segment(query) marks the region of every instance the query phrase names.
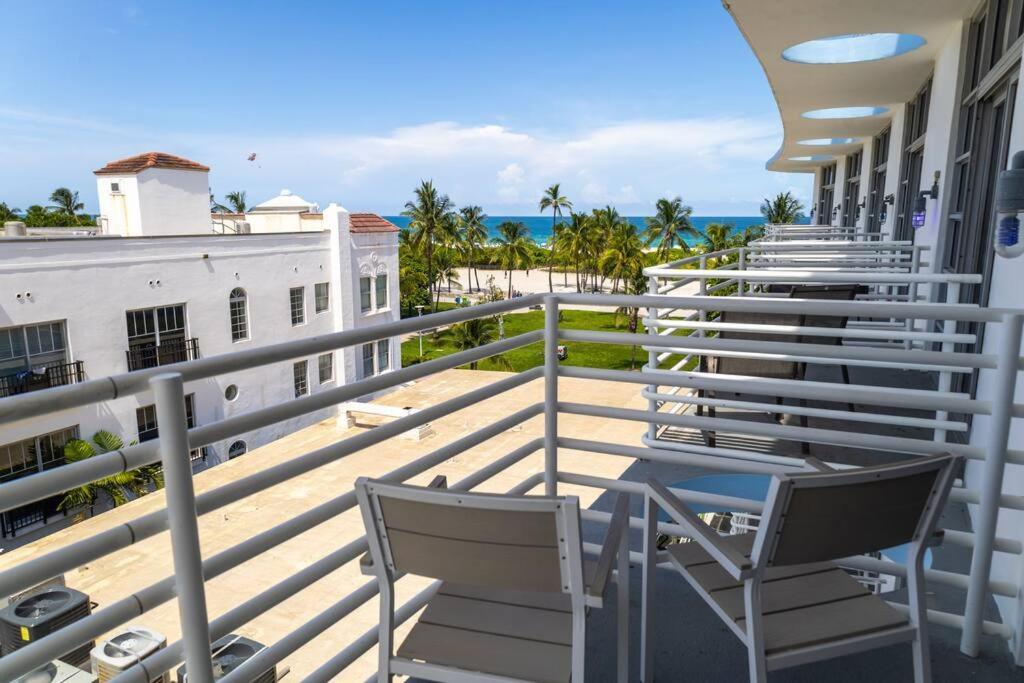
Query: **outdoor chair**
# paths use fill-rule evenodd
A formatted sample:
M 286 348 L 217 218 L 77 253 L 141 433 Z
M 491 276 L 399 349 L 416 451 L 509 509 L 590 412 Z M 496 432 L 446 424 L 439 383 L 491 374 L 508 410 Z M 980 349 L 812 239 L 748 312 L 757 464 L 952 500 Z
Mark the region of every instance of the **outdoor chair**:
M 751 358 L 749 353 L 744 352 L 743 356 L 720 351 L 710 355 L 700 356 L 699 371 L 707 373 L 774 379 L 800 379 L 800 364 L 795 361 L 774 359 L 768 356 Z M 796 327 L 803 325 L 803 316 L 797 315 L 760 312 L 722 311 L 718 319 L 720 323 L 735 324 L 789 326 Z M 722 330 L 717 333 L 719 339 L 790 343 L 799 343 L 800 337 L 798 333 L 785 334 L 752 331 Z M 713 430 L 702 430 L 710 447 L 715 447 L 717 433 Z M 698 399 L 715 397 L 716 391 L 699 389 L 697 395 Z M 707 408 L 708 416 L 712 418 L 716 416 L 715 406 L 709 404 Z M 704 406 L 698 403 L 695 413 L 698 417 L 704 414 Z M 802 452 L 809 455 L 809 445 L 802 441 Z M 807 418 L 801 414 L 800 421 L 802 427 L 807 427 Z M 775 396 L 775 403 L 781 406 L 783 400 L 781 396 Z M 775 419 L 779 419 L 781 415 L 776 413 Z M 800 404 L 805 405 L 805 401 L 801 399 Z
M 616 567 L 618 681 L 628 679 L 628 603 L 629 599 L 628 494 L 619 494 L 598 560 L 593 563 L 583 560 L 579 503 L 576 497 L 513 496 L 452 491 L 386 483 L 360 477 L 355 487 L 366 528 L 371 557 L 362 562 L 365 572 L 377 575 L 380 591 L 379 654 L 377 681 L 389 681 L 396 674 L 436 681 L 530 681 L 583 683 L 587 610 L 601 607 Z M 439 580 L 439 587 L 396 652 L 394 645 L 394 581 L 405 573 Z
M 863 285 L 841 284 L 839 285 L 799 285 L 793 286 L 789 293 L 790 298 L 799 299 L 819 299 L 842 301 L 853 301 L 858 294 L 867 294 L 868 288 Z M 839 329 L 845 329 L 848 323 L 849 316 L 805 315 L 803 324 L 808 327 L 819 327 Z M 833 337 L 819 336 L 805 336 L 800 339 L 801 343 L 828 345 L 842 345 L 842 335 Z M 850 383 L 848 365 L 840 364 L 842 380 L 845 385 Z M 806 362 L 799 369 L 799 374 L 802 379 L 806 371 Z M 851 403 L 850 410 L 854 408 Z
M 646 494 L 641 652 L 642 680 L 652 681 L 653 604 L 655 599 L 656 534 L 659 507 L 665 510 L 673 522 L 685 528 L 693 541 L 669 546 L 667 552 L 673 566 L 747 647 L 750 681 L 765 682 L 768 671 L 905 642 L 912 643 L 915 682 L 930 681 L 930 672 L 923 564 L 926 548 L 942 541 L 935 530 L 961 457 L 940 454 L 885 466 L 835 471 L 811 458 L 808 463 L 821 471 L 773 476 L 757 532 L 720 536 L 661 483 L 649 480 Z M 875 595 L 833 562 L 909 543 L 907 558 L 908 609 L 897 609 Z

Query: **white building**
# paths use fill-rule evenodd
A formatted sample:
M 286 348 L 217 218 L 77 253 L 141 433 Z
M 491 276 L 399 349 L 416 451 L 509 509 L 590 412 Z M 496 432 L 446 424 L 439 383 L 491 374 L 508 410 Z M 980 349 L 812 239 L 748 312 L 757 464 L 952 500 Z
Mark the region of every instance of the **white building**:
M 0 239 L 0 292 L 0 397 L 22 392 L 399 319 L 398 229 L 374 214 L 351 214 L 333 202 L 322 212 L 254 212 L 249 219 L 253 232 L 219 234 L 210 218 L 207 166 L 166 154 L 150 153 L 111 163 L 96 171 L 104 234 L 90 237 L 9 237 Z M 196 426 L 399 367 L 401 358 L 398 338 L 356 348 L 248 370 L 218 381 L 197 381 L 187 386 L 190 414 Z M 85 438 L 104 428 L 130 441 L 155 437 L 155 413 L 150 399 L 125 398 L 95 408 L 64 411 L 46 418 L 5 425 L 0 440 L 0 482 L 62 464 L 62 443 L 75 435 Z M 213 465 L 333 414 L 328 410 L 258 430 L 196 453 L 198 468 Z M 42 525 L 42 516 L 54 517 L 54 500 L 3 515 L 3 537 Z
M 993 254 L 994 191 L 998 176 L 1015 152 L 1024 149 L 1024 92 L 1019 88 L 1024 47 L 1024 4 L 1019 0 L 930 0 L 926 2 L 859 1 L 731 0 L 725 4 L 764 67 L 778 104 L 785 131 L 782 147 L 767 165 L 770 170 L 814 173 L 813 223 L 859 227 L 929 247 L 925 257 L 932 272 L 983 274 L 983 285 L 964 287 L 958 300 L 993 307 L 1021 307 L 1024 259 L 1004 259 Z M 991 580 L 1018 583 L 1024 574 L 1024 560 L 1020 554 L 996 552 Z M 951 387 L 984 401 L 993 399 L 995 371 L 982 370 Z M 1024 540 L 1024 512 L 1003 510 L 996 533 L 1001 537 Z M 1024 624 L 1024 602 L 1018 597 L 995 596 L 1004 623 Z M 1010 463 L 1005 470 L 1003 489 L 1005 496 L 1024 496 L 1024 466 Z M 979 415 L 970 427 L 969 444 L 984 447 L 990 437 L 989 416 Z M 965 475 L 968 488 L 980 482 L 984 463 L 970 460 Z M 1010 449 L 1024 449 L 1024 428 L 1015 419 L 1010 436 Z M 983 353 L 996 353 L 999 330 L 987 334 L 982 325 Z M 1024 640 L 1013 644 L 1019 661 L 1024 661 Z M 935 288 L 927 296 L 938 302 L 946 293 Z

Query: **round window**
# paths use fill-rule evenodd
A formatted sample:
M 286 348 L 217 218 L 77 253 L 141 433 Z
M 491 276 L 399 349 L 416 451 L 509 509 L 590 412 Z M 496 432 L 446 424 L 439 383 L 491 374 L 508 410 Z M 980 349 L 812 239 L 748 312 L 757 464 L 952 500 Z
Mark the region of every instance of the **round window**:
M 243 455 L 247 452 L 247 446 L 245 441 L 239 440 L 231 444 L 228 450 L 228 456 L 229 460 Z
M 233 401 L 237 398 L 238 394 L 238 388 L 236 384 L 231 384 L 226 387 L 224 395 L 227 401 Z

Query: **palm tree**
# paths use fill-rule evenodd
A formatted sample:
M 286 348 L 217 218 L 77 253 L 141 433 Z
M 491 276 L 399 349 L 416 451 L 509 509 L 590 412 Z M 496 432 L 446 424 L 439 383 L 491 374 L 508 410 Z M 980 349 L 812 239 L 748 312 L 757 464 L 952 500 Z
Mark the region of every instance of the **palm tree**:
M 452 223 L 452 206 L 448 196 L 438 193 L 431 180 L 421 181 L 421 185 L 415 190 L 415 199 L 406 203 L 402 215 L 410 218 L 409 228 L 412 232 L 412 242 L 416 248 L 424 254 L 427 264 L 427 275 L 431 295 L 436 282 L 434 271 L 434 250 L 441 237 L 450 230 Z
M 696 238 L 700 236 L 693 226 L 691 220 L 692 208 L 682 204 L 681 198 L 677 196 L 673 199 L 662 198 L 657 201 L 655 215 L 646 219 L 647 227 L 645 234 L 647 247 L 657 242 L 657 249 L 658 259 L 663 261 L 668 260 L 672 250 L 676 248 L 681 248 L 685 254 L 690 250 L 684 239 L 684 234 Z
M 713 252 L 725 250 L 729 247 L 730 237 L 733 230 L 733 226 L 725 224 L 715 223 L 710 223 L 704 229 L 702 239 L 706 246 L 707 252 Z
M 163 472 L 159 465 L 151 465 L 102 478 L 67 491 L 57 508 L 64 511 L 85 506 L 92 506 L 96 501 L 100 493 L 106 494 L 116 507 L 148 493 L 152 488 L 159 489 L 164 485 Z M 98 454 L 120 450 L 125 445 L 120 437 L 106 430 L 100 430 L 95 433 L 90 441 L 75 438 L 64 445 L 65 460 L 69 464 L 86 460 Z
M 61 213 L 65 214 L 74 218 L 77 224 L 77 214 L 84 209 L 84 204 L 79 201 L 79 193 L 76 191 L 73 192 L 67 188 L 61 187 L 54 190 L 50 197 L 50 201 L 54 203 L 50 208 Z
M 575 268 L 577 292 L 582 292 L 581 277 L 581 261 L 585 256 L 589 243 L 591 217 L 584 213 L 570 213 L 570 223 L 564 228 L 562 236 L 563 245 L 560 251 L 573 259 Z
M 512 271 L 518 268 L 529 268 L 532 264 L 532 251 L 528 235 L 528 228 L 521 222 L 505 221 L 497 227 L 499 236 L 493 240 L 497 248 L 497 260 L 508 273 L 509 281 L 509 288 L 508 299 L 512 298 L 513 291 L 512 282 Z
M 632 269 L 624 280 L 624 287 L 626 294 L 638 295 L 646 293 L 647 280 L 643 273 L 643 268 L 642 264 Z M 619 328 L 621 319 L 625 319 L 628 323 L 630 332 L 634 334 L 639 331 L 639 307 L 626 306 L 617 308 L 614 313 L 614 325 Z M 637 346 L 632 344 L 630 369 L 635 371 Z
M 552 210 L 552 236 L 548 246 L 550 250 L 549 269 L 549 292 L 553 292 L 553 287 L 552 274 L 555 263 L 555 249 L 556 245 L 555 236 L 557 223 L 562 214 L 563 209 L 572 211 L 572 203 L 565 197 L 560 194 L 560 183 L 555 183 L 546 189 L 539 203 L 539 209 L 542 213 L 547 210 Z
M 760 210 L 767 224 L 790 224 L 798 222 L 803 216 L 802 212 L 804 207 L 800 201 L 789 192 L 783 193 L 779 192 L 773 199 L 765 198 L 761 205 Z
M 485 317 L 470 320 L 453 325 L 444 334 L 448 341 L 459 351 L 464 351 L 474 349 L 496 341 L 498 337 L 498 326 L 495 317 Z M 491 360 L 504 370 L 512 371 L 513 367 L 508 359 L 502 353 L 491 357 Z M 476 370 L 478 366 L 478 361 L 473 361 L 469 364 L 470 370 Z
M 437 250 L 435 257 L 436 299 L 434 303 L 435 311 L 439 302 L 442 287 L 446 286 L 450 294 L 452 285 L 461 286 L 455 264 L 454 255 L 454 250 L 450 247 L 444 247 Z
M 246 201 L 246 191 L 234 191 L 225 195 L 225 198 L 231 208 L 233 213 L 245 213 L 248 209 Z
M 472 277 L 475 272 L 477 291 L 481 291 L 476 258 L 487 239 L 487 230 L 485 222 L 488 218 L 480 206 L 472 205 L 464 207 L 459 210 L 459 220 L 462 246 L 467 259 L 467 277 L 472 292 Z
M 600 265 L 602 273 L 613 279 L 612 293 L 617 293 L 619 280 L 626 286 L 629 277 L 638 270 L 642 271 L 644 264 L 644 256 L 643 245 L 636 226 L 624 220 L 614 227 L 606 248 L 601 256 Z
M 620 224 L 626 222 L 614 207 L 607 205 L 602 209 L 595 209 L 589 225 L 587 244 L 587 255 L 590 259 L 591 268 L 594 275 L 592 286 L 593 290 L 603 289 L 604 279 L 604 274 L 599 286 L 597 282 L 597 275 L 601 273 L 600 260 L 613 233 Z
M 19 220 L 21 211 L 17 208 L 9 208 L 7 204 L 3 202 L 0 202 L 0 223 L 11 221 Z

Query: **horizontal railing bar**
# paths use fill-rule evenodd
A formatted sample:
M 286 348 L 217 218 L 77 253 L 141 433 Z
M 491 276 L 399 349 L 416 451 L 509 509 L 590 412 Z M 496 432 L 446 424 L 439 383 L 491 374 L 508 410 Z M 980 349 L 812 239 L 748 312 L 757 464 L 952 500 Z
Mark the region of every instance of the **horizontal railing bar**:
M 837 338 L 891 340 L 906 340 L 963 343 L 972 344 L 976 342 L 976 336 L 972 334 L 912 331 L 908 331 L 904 329 L 884 330 L 856 328 L 836 328 L 809 326 L 792 326 L 769 324 L 757 324 L 731 323 L 715 321 L 688 321 L 659 318 L 656 322 L 645 326 L 649 329 L 665 328 L 720 331 L 763 332 L 784 333 Z
M 842 410 L 786 405 L 784 409 L 785 414 L 827 418 L 855 422 L 862 422 L 931 429 L 943 429 L 949 431 L 965 432 L 969 429 L 967 423 L 925 418 L 918 418 L 869 412 L 854 412 Z M 780 404 L 713 398 L 702 398 L 678 394 L 668 394 L 653 392 L 645 389 L 641 391 L 642 397 L 667 403 L 679 403 L 689 405 L 723 407 L 763 412 L 776 413 L 781 411 Z
M 932 609 L 927 609 L 926 614 L 928 621 L 934 624 L 956 629 L 962 631 L 965 620 L 963 616 Z M 981 625 L 983 634 L 1000 637 L 1004 640 L 1012 640 L 1014 636 L 1013 626 L 983 619 Z M 886 601 L 889 606 L 902 613 L 909 614 L 909 607 L 901 603 Z
M 529 307 L 544 301 L 540 293 L 513 299 L 487 303 L 371 326 L 299 339 L 153 368 L 15 396 L 0 402 L 0 423 L 53 413 L 57 411 L 114 399 L 149 390 L 149 379 L 159 374 L 172 372 L 181 374 L 186 382 L 265 365 L 369 342 Z
M 197 514 L 201 515 L 293 478 L 433 420 L 473 405 L 542 376 L 543 368 L 536 368 L 503 379 L 361 433 L 200 494 L 196 498 Z M 58 575 L 161 532 L 167 529 L 166 511 L 161 509 L 21 564 L 0 573 L 0 594 L 11 595 L 30 588 L 44 578 Z M 415 465 L 421 458 L 409 464 Z
M 645 446 L 629 446 L 621 444 L 566 437 L 558 437 L 558 447 L 615 456 L 631 457 L 640 460 L 648 460 L 670 464 L 698 466 L 733 472 L 763 474 L 771 475 L 779 473 L 807 471 L 802 459 L 778 456 L 775 463 L 767 463 L 748 461 L 706 453 L 686 453 Z
M 558 336 L 565 341 L 579 341 L 620 345 L 639 345 L 653 349 L 669 348 L 680 352 L 705 351 L 705 355 L 720 355 L 729 351 L 767 357 L 771 355 L 785 360 L 789 356 L 842 360 L 848 366 L 854 360 L 915 365 L 927 365 L 946 368 L 951 367 L 994 369 L 997 361 L 993 355 L 985 354 L 915 350 L 884 349 L 803 343 L 737 339 L 725 339 L 718 337 L 675 336 L 665 337 L 658 335 L 559 328 Z M 1024 367 L 1024 360 L 1018 358 L 1018 364 Z
M 863 272 L 853 273 L 831 272 L 816 272 L 812 274 L 799 270 L 785 271 L 765 271 L 757 269 L 744 271 L 744 279 L 753 282 L 777 282 L 800 281 L 847 283 L 866 284 L 939 283 L 981 284 L 983 276 L 976 274 L 942 273 L 885 273 Z M 713 278 L 722 276 L 714 270 L 687 269 L 683 271 L 654 267 L 644 269 L 644 275 L 666 278 L 677 277 L 683 274 L 691 278 Z
M 854 556 L 840 559 L 835 562 L 841 566 L 868 571 L 875 571 L 886 574 L 903 577 L 907 577 L 907 569 L 904 565 L 891 561 L 862 556 Z M 967 591 L 969 579 L 968 574 L 932 569 L 925 569 L 925 579 Z M 995 595 L 1010 597 L 1016 597 L 1018 592 L 1016 586 L 1008 582 L 993 580 L 989 580 L 989 591 Z
M 913 453 L 925 455 L 940 454 L 949 452 L 978 460 L 984 459 L 983 449 L 958 444 L 934 442 L 930 440 L 868 434 L 857 432 L 839 432 L 825 429 L 753 422 L 723 418 L 707 418 L 676 414 L 657 413 L 653 415 L 649 411 L 575 403 L 559 402 L 559 411 L 567 414 L 580 415 L 605 419 L 617 419 L 648 423 L 654 421 L 660 424 L 697 429 L 703 431 L 713 431 L 744 434 L 840 446 L 857 447 L 901 453 Z
M 641 373 L 618 370 L 571 366 L 560 366 L 560 375 L 567 377 L 613 381 L 647 385 L 671 386 L 755 395 L 815 400 L 836 402 L 836 383 L 805 380 L 781 380 L 688 371 L 680 372 L 646 369 Z M 877 405 L 926 410 L 944 410 L 982 415 L 991 414 L 990 402 L 967 398 L 967 394 L 889 387 L 875 387 L 851 384 L 842 386 L 842 401 L 857 404 Z
M 908 317 L 924 320 L 958 320 L 968 322 L 1001 322 L 1005 314 L 1011 314 L 1017 309 L 984 308 L 971 304 L 947 304 L 826 300 L 814 299 L 688 296 L 631 295 L 575 293 L 557 294 L 559 303 L 639 307 L 643 308 L 721 311 L 746 311 L 851 317 L 903 318 Z

